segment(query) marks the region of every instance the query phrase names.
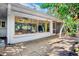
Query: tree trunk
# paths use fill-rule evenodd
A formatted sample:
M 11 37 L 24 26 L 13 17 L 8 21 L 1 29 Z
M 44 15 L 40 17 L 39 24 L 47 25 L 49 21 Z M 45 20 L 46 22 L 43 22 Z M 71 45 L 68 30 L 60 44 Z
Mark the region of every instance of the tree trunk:
M 60 30 L 59 34 L 59 38 L 62 38 L 62 34 L 64 27 L 64 22 Z

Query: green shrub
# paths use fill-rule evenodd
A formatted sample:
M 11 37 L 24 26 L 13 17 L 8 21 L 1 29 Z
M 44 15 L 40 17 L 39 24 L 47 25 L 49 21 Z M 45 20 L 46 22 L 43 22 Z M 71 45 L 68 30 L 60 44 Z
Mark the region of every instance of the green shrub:
M 65 25 L 66 29 L 65 29 L 68 33 L 69 36 L 75 36 L 77 31 L 77 25 L 76 21 L 75 21 L 71 18 L 69 16 L 67 20 L 65 20 Z

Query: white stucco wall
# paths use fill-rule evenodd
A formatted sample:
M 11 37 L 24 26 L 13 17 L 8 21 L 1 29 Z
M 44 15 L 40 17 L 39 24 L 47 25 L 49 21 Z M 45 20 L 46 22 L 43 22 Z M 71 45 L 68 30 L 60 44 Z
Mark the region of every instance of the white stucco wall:
M 8 9 L 9 13 L 8 11 L 7 24 L 8 22 L 7 27 L 7 31 L 8 43 L 12 43 L 10 44 L 15 43 L 16 43 L 20 42 L 33 40 L 41 38 L 46 37 L 53 35 L 52 32 L 53 34 L 52 29 L 52 21 L 48 20 L 50 21 L 50 28 L 51 26 L 50 31 L 50 32 L 37 33 L 27 34 L 19 35 L 15 35 L 15 16 L 27 17 L 30 18 L 40 20 L 46 20 L 48 19 L 38 17 L 36 16 L 26 14 L 17 12 L 16 11 L 12 11 L 10 8 L 12 7 L 9 5 L 8 4 L 9 10 Z
M 0 28 L 0 37 L 6 36 L 7 34 L 7 28 Z
M 0 20 L 1 22 L 4 21 L 5 23 L 5 27 L 1 27 L 3 26 L 0 24 L 0 37 L 7 36 L 7 20 L 6 15 L 7 17 L 7 11 L 6 13 L 7 9 L 7 4 L 5 3 L 0 3 Z
M 51 36 L 53 34 L 47 33 L 33 33 L 35 34 L 32 34 L 20 35 L 15 36 L 15 34 L 12 41 L 12 43 L 22 42 L 25 41 L 38 40 L 40 38 Z

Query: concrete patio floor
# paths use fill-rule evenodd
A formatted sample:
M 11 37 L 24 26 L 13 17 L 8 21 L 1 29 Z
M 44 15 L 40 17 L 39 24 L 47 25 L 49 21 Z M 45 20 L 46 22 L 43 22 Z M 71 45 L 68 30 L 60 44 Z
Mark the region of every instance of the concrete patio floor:
M 7 46 L 4 50 L 4 48 L 0 48 L 0 54 L 4 56 L 58 56 L 56 55 L 60 56 L 59 52 L 64 51 L 70 51 L 70 47 L 72 47 L 72 44 L 73 40 L 69 40 L 59 39 L 58 36 L 52 36 L 50 37 L 44 38 L 32 41 L 27 42 L 23 42 L 12 45 Z
M 57 36 L 52 36 L 50 37 L 44 38 L 32 41 L 19 43 L 12 45 L 7 46 L 5 49 L 1 48 L 0 51 L 1 49 L 0 54 L 10 56 L 44 56 L 48 54 L 46 54 L 49 47 L 49 41 L 56 37 Z

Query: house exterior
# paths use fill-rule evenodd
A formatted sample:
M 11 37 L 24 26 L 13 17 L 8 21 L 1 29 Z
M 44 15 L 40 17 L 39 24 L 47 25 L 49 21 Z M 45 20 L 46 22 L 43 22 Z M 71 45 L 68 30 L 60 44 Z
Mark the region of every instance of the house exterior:
M 59 33 L 60 27 L 61 29 L 62 22 L 63 21 L 61 21 L 56 18 L 43 13 L 38 12 L 23 5 L 17 3 L 7 4 L 8 3 L 4 4 L 6 3 L 2 4 L 4 3 L 0 4 L 0 36 L 2 37 L 6 36 L 8 41 L 9 42 L 6 42 L 11 44 L 25 41 L 36 40 L 40 38 L 42 38 L 54 35 L 58 33 Z

